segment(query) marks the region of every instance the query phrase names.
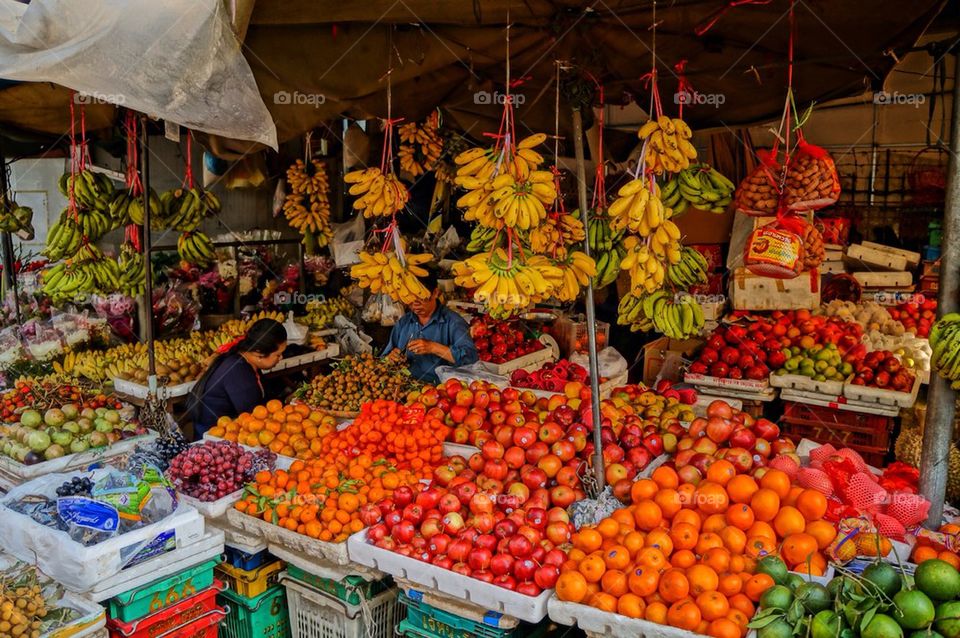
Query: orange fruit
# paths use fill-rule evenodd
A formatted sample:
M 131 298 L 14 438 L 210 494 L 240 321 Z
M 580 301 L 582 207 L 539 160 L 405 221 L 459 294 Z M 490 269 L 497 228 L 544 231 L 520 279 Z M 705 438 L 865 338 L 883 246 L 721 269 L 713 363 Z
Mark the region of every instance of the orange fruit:
M 607 612 L 616 612 L 617 608 L 617 598 L 614 596 L 605 592 L 599 592 L 592 594 L 588 600 L 588 605 Z
M 820 567 L 812 562 L 810 563 L 804 563 L 793 566 L 792 571 L 793 571 L 799 574 L 814 576 L 824 576 L 824 568 Z
M 607 517 L 603 519 L 596 525 L 596 529 L 604 539 L 610 539 L 614 538 L 619 534 L 620 524 L 615 519 Z
M 617 613 L 630 618 L 642 618 L 645 612 L 646 604 L 642 598 L 632 593 L 626 593 L 619 598 L 617 604 Z
M 704 620 L 711 621 L 725 617 L 730 608 L 726 596 L 716 591 L 711 591 L 702 593 L 696 597 L 695 601 L 700 610 Z
M 725 486 L 732 503 L 748 503 L 754 494 L 759 488 L 759 486 L 754 478 L 748 475 L 739 475 L 732 478 Z
M 743 584 L 742 580 L 738 574 L 730 573 L 726 573 L 722 575 L 721 574 L 718 585 L 718 591 L 728 597 L 740 593 Z
M 600 582 L 602 591 L 618 598 L 629 592 L 627 575 L 622 571 L 618 569 L 613 569 L 605 572 L 602 577 Z
M 680 483 L 678 473 L 672 468 L 662 465 L 655 469 L 650 476 L 651 480 L 657 484 L 660 488 L 671 489 L 676 489 Z
M 613 512 L 610 517 L 616 521 L 620 525 L 621 531 L 628 530 L 633 530 L 635 526 L 635 522 L 633 516 L 628 508 L 622 508 Z
M 579 563 L 578 568 L 579 572 L 583 575 L 588 583 L 598 583 L 606 570 L 606 567 L 603 558 L 596 554 L 591 554 L 586 557 Z
M 607 570 L 622 570 L 627 568 L 631 562 L 631 555 L 628 549 L 621 545 L 616 545 L 604 552 L 603 559 Z
M 701 527 L 701 532 L 714 533 L 718 533 L 728 526 L 726 522 L 724 514 L 718 513 L 709 515 L 704 521 Z
M 798 509 L 790 506 L 786 506 L 781 508 L 775 517 L 773 522 L 773 526 L 779 537 L 784 538 L 793 534 L 802 533 L 805 529 L 806 525 L 806 521 L 803 515 Z
M 803 487 L 796 485 L 792 485 L 789 493 L 786 498 L 782 499 L 782 504 L 785 505 L 796 506 L 796 503 L 800 495 L 803 493 L 804 489 Z
M 761 521 L 756 521 L 746 532 L 748 538 L 756 536 L 764 536 L 772 540 L 776 540 L 776 534 L 772 526 L 768 523 Z
M 658 592 L 664 601 L 671 603 L 681 600 L 687 597 L 690 592 L 690 584 L 686 576 L 682 570 L 675 568 L 671 568 L 661 574 L 658 586 Z
M 701 529 L 702 521 L 700 515 L 692 509 L 681 509 L 673 518 L 671 522 L 671 527 L 675 526 L 681 523 L 685 523 L 693 526 L 697 530 Z
M 697 543 L 694 549 L 695 554 L 702 556 L 710 549 L 719 548 L 723 548 L 723 542 L 719 534 L 710 532 L 700 533 Z
M 667 619 L 668 607 L 662 602 L 648 602 L 644 615 L 644 619 L 651 622 L 663 625 L 666 624 Z
M 727 510 L 725 514 L 725 519 L 728 524 L 741 530 L 747 530 L 755 522 L 755 517 L 752 509 L 746 504 L 733 504 Z
M 687 569 L 686 574 L 690 589 L 690 595 L 697 596 L 705 592 L 716 591 L 719 583 L 719 578 L 716 572 L 709 566 L 702 564 L 697 564 Z
M 708 626 L 705 633 L 713 638 L 740 638 L 742 629 L 738 623 L 728 618 L 724 617 L 712 620 Z
M 659 548 L 651 547 L 647 547 L 642 550 L 636 558 L 636 565 L 651 568 L 656 570 L 660 570 L 666 567 L 668 562 L 665 555 Z
M 789 565 L 797 565 L 806 562 L 810 556 L 817 552 L 818 548 L 817 540 L 812 536 L 802 532 L 789 535 L 785 537 L 781 546 L 781 553 L 785 561 Z
M 938 559 L 943 561 L 951 565 L 956 569 L 960 570 L 960 558 L 954 553 L 950 551 L 945 550 L 940 552 L 937 556 Z
M 768 554 L 775 552 L 776 548 L 774 539 L 764 536 L 756 536 L 748 538 L 745 550 L 745 555 L 751 558 L 756 559 Z
M 818 549 L 824 550 L 834 539 L 836 535 L 836 530 L 833 524 L 827 521 L 821 520 L 815 520 L 807 523 L 804 531 L 812 536 L 817 540 Z
M 597 530 L 592 528 L 584 528 L 573 534 L 572 539 L 574 547 L 580 549 L 586 553 L 592 552 L 600 548 L 603 541 L 603 538 Z
M 712 463 L 707 470 L 706 475 L 706 480 L 719 485 L 724 486 L 733 478 L 737 475 L 736 468 L 728 461 L 723 458 Z
M 650 531 L 659 525 L 663 519 L 660 507 L 653 500 L 641 500 L 633 505 L 633 513 L 637 528 L 643 531 Z
M 746 565 L 747 559 L 741 554 L 732 554 L 730 560 L 729 572 L 736 574 L 739 574 L 746 571 Z
M 669 488 L 663 488 L 657 494 L 653 500 L 660 508 L 663 517 L 668 520 L 672 519 L 682 508 L 682 504 L 679 493 L 675 489 Z
M 645 540 L 645 536 L 642 532 L 630 531 L 624 537 L 622 541 L 623 546 L 626 547 L 631 556 L 635 556 L 644 546 Z
M 739 554 L 743 552 L 746 542 L 747 537 L 743 530 L 733 526 L 729 526 L 720 531 L 721 540 L 723 540 L 725 548 L 734 554 Z
M 827 499 L 821 492 L 811 489 L 805 489 L 799 495 L 796 502 L 796 507 L 807 521 L 817 521 L 823 518 L 827 509 Z
M 776 516 L 780 508 L 780 497 L 774 490 L 767 488 L 762 488 L 754 493 L 750 500 L 750 506 L 753 511 L 756 520 L 766 522 L 772 521 Z
M 692 506 L 694 496 L 696 488 L 693 484 L 685 483 L 676 488 L 681 498 L 682 503 L 686 506 Z
M 750 618 L 741 610 L 736 608 L 735 609 L 731 603 L 731 608 L 726 617 L 728 619 L 736 623 L 741 629 L 742 634 L 745 634 Z
M 744 584 L 743 591 L 750 600 L 754 602 L 758 602 L 765 591 L 775 585 L 773 578 L 766 574 L 755 574 Z
M 631 500 L 634 504 L 644 500 L 652 499 L 656 494 L 659 489 L 659 485 L 650 479 L 641 479 L 633 483 L 631 490 Z
M 685 569 L 697 563 L 696 555 L 692 551 L 685 549 L 676 552 L 672 555 L 670 561 L 672 566 L 678 568 Z
M 932 547 L 928 546 L 917 545 L 914 549 L 911 560 L 916 564 L 919 564 L 925 561 L 938 558 L 939 552 Z
M 650 567 L 637 567 L 628 575 L 628 587 L 631 592 L 636 595 L 642 597 L 650 596 L 657 591 L 659 583 L 660 575 L 658 570 Z
M 755 610 L 755 606 L 753 602 L 744 592 L 732 596 L 728 598 L 731 609 L 737 610 L 744 614 L 748 619 L 753 617 Z
M 672 603 L 667 612 L 667 624 L 682 629 L 693 631 L 700 625 L 702 618 L 701 611 L 693 599 L 685 598 Z
M 789 494 L 792 482 L 789 476 L 781 470 L 774 469 L 770 469 L 760 478 L 760 484 L 761 488 L 770 489 L 774 491 L 780 499 L 786 498 Z
M 707 481 L 699 484 L 694 495 L 694 505 L 701 511 L 707 514 L 714 514 L 723 513 L 727 508 L 729 504 L 729 498 L 727 493 L 721 485 Z
M 723 573 L 728 571 L 730 563 L 730 555 L 729 551 L 722 547 L 715 547 L 709 549 L 702 554 L 701 562 L 710 567 L 719 574 Z
M 699 535 L 698 531 L 690 524 L 682 523 L 674 526 L 670 532 L 670 536 L 675 550 L 682 549 L 692 550 L 696 546 Z
M 657 528 L 651 531 L 646 535 L 644 543 L 645 547 L 653 547 L 657 548 L 662 552 L 664 556 L 670 556 L 673 552 L 674 548 L 674 544 L 667 530 Z

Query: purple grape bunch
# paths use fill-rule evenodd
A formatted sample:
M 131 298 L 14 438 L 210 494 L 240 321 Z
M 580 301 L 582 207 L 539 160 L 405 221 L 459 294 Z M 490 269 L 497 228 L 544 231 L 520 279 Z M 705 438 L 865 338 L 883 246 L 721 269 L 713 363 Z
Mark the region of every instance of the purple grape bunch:
M 257 471 L 272 469 L 276 455 L 268 451 L 265 457 L 263 452 L 250 452 L 236 443 L 225 441 L 208 441 L 189 447 L 171 460 L 167 475 L 172 482 L 176 490 L 204 502 L 211 502 L 227 496 L 236 491 L 252 480 Z

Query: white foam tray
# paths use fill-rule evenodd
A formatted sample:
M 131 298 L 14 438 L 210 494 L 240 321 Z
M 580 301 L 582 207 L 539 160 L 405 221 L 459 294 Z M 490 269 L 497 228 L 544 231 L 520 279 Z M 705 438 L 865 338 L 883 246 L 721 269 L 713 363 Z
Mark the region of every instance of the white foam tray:
M 782 375 L 770 374 L 769 381 L 771 386 L 786 389 L 791 389 L 822 394 L 826 395 L 839 396 L 843 393 L 844 381 L 816 381 L 803 375 L 795 374 L 788 374 Z
M 701 417 L 706 417 L 706 411 L 710 403 L 716 400 L 721 400 L 727 402 L 734 410 L 741 410 L 743 405 L 742 400 L 736 399 L 726 396 L 711 395 L 697 392 L 697 400 L 692 407 L 695 415 Z
M 46 474 L 79 470 L 93 464 L 106 463 L 115 458 L 131 453 L 138 444 L 149 442 L 157 437 L 156 433 L 151 433 L 123 440 L 107 447 L 91 449 L 81 453 L 67 455 L 59 458 L 30 465 L 22 464 L 11 458 L 4 455 L 0 456 L 0 486 L 5 482 L 10 482 L 9 487 L 2 486 L 7 489 Z
M 515 370 L 523 368 L 523 369 L 532 370 L 537 368 L 545 362 L 555 359 L 555 354 L 549 345 L 544 345 L 546 346 L 538 350 L 500 364 L 481 361 L 480 366 L 488 372 L 498 375 L 504 376 Z
M 691 384 L 700 386 L 721 388 L 743 392 L 760 394 L 769 390 L 770 384 L 768 379 L 759 380 L 743 379 L 724 379 L 706 375 L 686 373 L 684 376 L 684 382 Z
M 276 545 L 287 548 L 314 558 L 340 565 L 345 565 L 350 562 L 346 543 L 334 543 L 321 541 L 299 533 L 279 527 L 263 520 L 240 512 L 231 508 L 227 513 L 227 519 L 230 523 L 251 534 L 256 534 L 266 540 L 268 545 Z
M 467 601 L 481 607 L 536 624 L 547 615 L 547 602 L 554 591 L 548 590 L 535 597 L 528 596 L 429 564 L 368 544 L 365 530 L 351 536 L 347 542 L 351 559 L 356 562 L 383 571 L 397 578 L 405 579 L 434 591 Z
M 222 531 L 210 528 L 197 542 L 144 562 L 122 571 L 118 574 L 97 584 L 95 588 L 85 595 L 93 600 L 102 602 L 120 594 L 143 586 L 222 555 L 224 546 L 224 536 Z
M 276 544 L 269 544 L 268 548 L 271 554 L 277 558 L 306 572 L 324 578 L 342 580 L 348 576 L 358 576 L 368 581 L 376 581 L 382 579 L 387 575 L 380 571 L 363 566 L 353 562 L 346 565 L 339 565 L 325 561 L 297 552 Z
M 866 403 L 872 403 L 882 406 L 889 406 L 907 408 L 912 407 L 916 401 L 921 383 L 920 375 L 915 375 L 915 380 L 910 392 L 901 392 L 868 386 L 855 385 L 848 383 L 844 386 L 843 395 L 850 399 Z
M 283 359 L 273 368 L 267 371 L 267 375 L 299 366 L 309 364 L 328 359 L 338 356 L 340 351 L 339 344 L 333 343 L 327 345 L 325 349 Z
M 139 399 L 145 399 L 149 391 L 149 387 L 139 383 L 122 379 L 114 376 L 112 380 L 115 391 Z M 161 400 L 183 396 L 189 393 L 197 381 L 191 381 L 174 385 L 159 385 L 157 389 L 157 398 Z
M 224 545 L 228 546 L 248 554 L 255 554 L 261 551 L 268 549 L 266 541 L 260 537 L 251 535 L 230 524 L 226 517 L 213 521 L 207 521 L 207 528 L 210 530 L 218 531 L 224 534 Z
M 459 455 L 465 459 L 469 459 L 474 454 L 480 452 L 480 449 L 471 445 L 459 444 L 451 442 L 444 442 L 443 447 L 443 453 L 444 457 L 450 457 Z
M 178 491 L 177 494 L 180 501 L 194 507 L 205 519 L 218 519 L 224 516 L 233 505 L 240 500 L 243 494 L 242 488 L 229 495 L 214 501 L 203 501 Z
M 68 607 L 80 612 L 81 616 L 68 624 L 41 635 L 41 638 L 85 638 L 97 633 L 106 626 L 106 610 L 100 605 L 85 598 L 67 591 L 56 605 L 58 607 Z
M 844 397 L 837 397 L 833 398 L 820 395 L 784 390 L 781 394 L 781 399 L 785 401 L 793 401 L 823 407 L 860 413 L 894 417 L 899 416 L 900 407 L 892 407 L 875 404 L 866 404 L 849 400 Z

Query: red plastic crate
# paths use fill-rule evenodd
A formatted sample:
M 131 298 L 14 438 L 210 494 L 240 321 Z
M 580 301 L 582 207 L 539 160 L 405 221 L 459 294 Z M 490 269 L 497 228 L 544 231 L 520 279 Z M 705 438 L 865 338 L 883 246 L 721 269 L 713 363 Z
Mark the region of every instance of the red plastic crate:
M 795 439 L 806 438 L 822 444 L 831 444 L 838 448 L 848 447 L 860 453 L 868 464 L 882 467 L 884 458 L 890 447 L 890 436 L 894 427 L 894 417 L 866 414 L 792 402 L 785 402 L 785 411 L 780 423 L 781 430 L 784 435 Z
M 110 638 L 159 638 L 188 627 L 192 623 L 212 617 L 217 617 L 217 623 L 224 616 L 217 612 L 216 595 L 225 588 L 220 581 L 215 581 L 214 585 L 174 605 L 129 623 L 113 618 L 106 621 Z

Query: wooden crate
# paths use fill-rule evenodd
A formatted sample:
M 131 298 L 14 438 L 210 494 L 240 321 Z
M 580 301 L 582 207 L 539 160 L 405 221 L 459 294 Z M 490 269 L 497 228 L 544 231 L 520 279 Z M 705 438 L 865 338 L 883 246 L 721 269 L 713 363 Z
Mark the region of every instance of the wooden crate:
M 730 295 L 733 310 L 770 310 L 815 309 L 820 306 L 820 275 L 818 270 L 801 272 L 798 277 L 791 279 L 779 279 L 755 275 L 745 268 L 737 268 L 730 284 Z

